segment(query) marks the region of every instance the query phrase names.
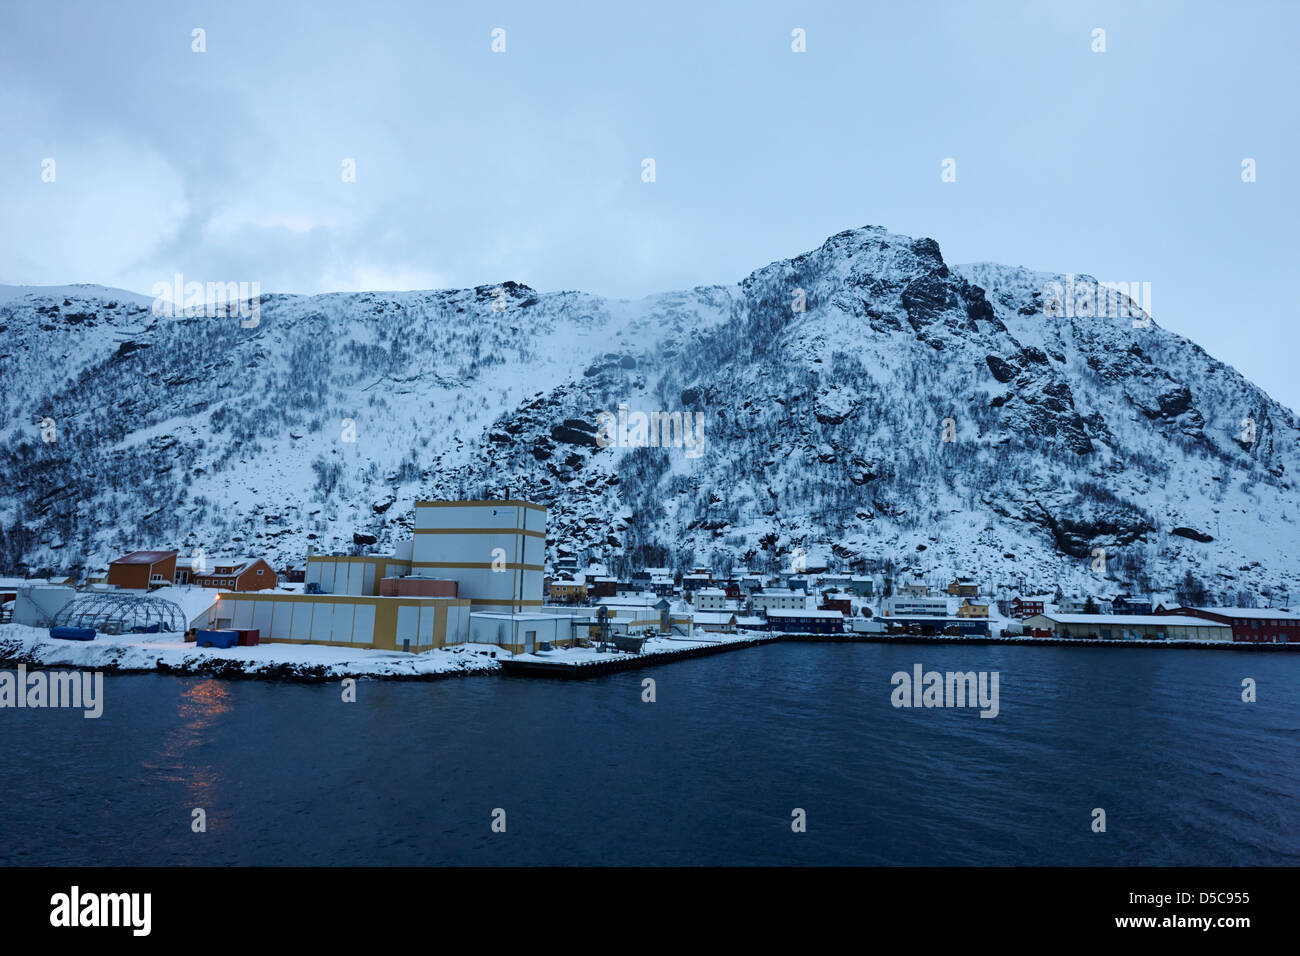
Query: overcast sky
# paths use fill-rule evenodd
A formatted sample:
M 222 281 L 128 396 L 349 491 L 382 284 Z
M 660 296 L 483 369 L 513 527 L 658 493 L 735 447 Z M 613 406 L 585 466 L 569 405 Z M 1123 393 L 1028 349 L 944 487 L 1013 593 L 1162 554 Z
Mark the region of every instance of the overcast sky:
M 0 284 L 102 283 L 147 294 L 158 280 L 259 281 L 264 292 L 461 287 L 513 279 L 541 290 L 579 289 L 619 297 L 738 280 L 758 266 L 807 251 L 842 229 L 869 224 L 936 239 L 949 263 L 986 260 L 1151 284 L 1154 318 L 1232 364 L 1290 407 L 1300 409 L 1300 341 L 1293 292 L 1296 256 L 1300 3 L 843 3 L 693 2 L 612 3 L 86 2 L 4 0 L 0 7 Z M 957 182 L 941 182 L 943 159 L 956 159 Z M 1257 182 L 1241 182 L 1245 157 L 1257 161 Z M 505 29 L 506 52 L 492 53 L 492 29 Z M 806 53 L 791 52 L 793 29 L 806 31 Z M 656 182 L 641 181 L 645 157 L 656 160 Z M 194 28 L 205 30 L 206 53 L 192 52 Z M 1105 29 L 1105 53 L 1092 52 L 1094 28 Z M 355 160 L 356 182 L 343 182 L 343 160 Z M 44 159 L 54 159 L 55 182 L 42 182 Z

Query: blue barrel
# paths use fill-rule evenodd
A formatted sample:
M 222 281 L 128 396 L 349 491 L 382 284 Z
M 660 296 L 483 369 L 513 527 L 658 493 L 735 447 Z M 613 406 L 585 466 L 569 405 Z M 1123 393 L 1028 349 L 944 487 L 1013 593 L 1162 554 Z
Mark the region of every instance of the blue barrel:
M 552 650 L 551 642 L 540 642 L 540 650 L 544 652 L 548 652 Z
M 238 639 L 238 632 L 231 630 L 207 630 L 201 629 L 196 631 L 196 642 L 198 646 L 210 646 L 220 648 L 227 648 L 236 646 Z
M 84 641 L 90 641 L 94 639 L 97 633 L 95 629 L 91 628 L 64 626 L 50 627 L 50 637 L 56 639 Z

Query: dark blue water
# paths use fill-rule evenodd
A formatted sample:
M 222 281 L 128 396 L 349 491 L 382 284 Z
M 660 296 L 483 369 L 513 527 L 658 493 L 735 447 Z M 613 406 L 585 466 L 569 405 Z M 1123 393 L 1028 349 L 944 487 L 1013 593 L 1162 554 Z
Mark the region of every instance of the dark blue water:
M 133 676 L 105 677 L 105 715 L 95 722 L 70 711 L 0 710 L 0 863 L 11 864 L 1246 864 L 1300 864 L 1300 655 L 1094 648 L 780 644 L 572 684 L 492 677 L 425 683 L 361 682 L 357 704 L 342 703 L 338 686 Z M 975 709 L 893 709 L 889 676 L 918 662 L 928 669 L 1000 671 L 1000 716 L 982 720 Z M 1258 703 L 1240 701 L 1243 677 L 1257 680 Z M 191 809 L 207 810 L 207 833 L 191 833 Z M 1094 807 L 1107 810 L 1107 833 L 1089 829 Z M 807 833 L 791 832 L 793 808 L 807 810 Z M 641 680 L 657 682 L 657 703 L 641 702 Z M 506 833 L 490 831 L 493 808 L 506 810 Z

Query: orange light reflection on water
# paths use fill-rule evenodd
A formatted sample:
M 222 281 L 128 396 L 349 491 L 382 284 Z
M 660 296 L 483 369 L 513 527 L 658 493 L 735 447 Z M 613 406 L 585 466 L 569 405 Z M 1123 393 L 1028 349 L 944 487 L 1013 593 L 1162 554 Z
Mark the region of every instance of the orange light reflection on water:
M 208 807 L 217 802 L 215 794 L 223 779 L 212 765 L 191 759 L 190 753 L 211 738 L 210 730 L 232 709 L 229 689 L 224 682 L 210 679 L 188 683 L 179 700 L 177 722 L 160 734 L 158 754 L 154 761 L 144 761 L 142 783 L 161 782 L 184 783 L 193 807 Z

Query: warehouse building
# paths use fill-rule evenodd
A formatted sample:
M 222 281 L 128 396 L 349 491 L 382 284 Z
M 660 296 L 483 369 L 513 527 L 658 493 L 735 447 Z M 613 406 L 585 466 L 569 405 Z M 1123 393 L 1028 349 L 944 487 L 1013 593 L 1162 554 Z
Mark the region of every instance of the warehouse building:
M 476 611 L 471 614 L 470 642 L 497 645 L 514 654 L 531 653 L 559 646 L 568 646 L 574 639 L 575 619 L 567 616 L 541 613 L 482 612 Z M 582 627 L 582 636 L 586 637 L 587 627 Z
M 1232 629 L 1230 625 L 1200 617 L 1177 615 L 1102 615 L 1050 613 L 1030 616 L 1023 621 L 1024 629 L 1033 636 L 1049 636 L 1109 640 L 1163 640 L 1232 641 Z
M 1162 606 L 1154 612 L 1158 615 L 1192 615 L 1228 625 L 1232 628 L 1232 638 L 1235 642 L 1256 643 L 1300 643 L 1300 613 L 1284 609 L 1229 607 L 1177 607 L 1166 609 Z
M 414 540 L 399 543 L 390 556 L 308 555 L 304 595 L 279 592 L 223 593 L 215 616 L 217 628 L 258 629 L 263 641 L 309 643 L 419 652 L 470 641 L 496 644 L 515 653 L 530 652 L 545 643 L 562 646 L 587 629 L 572 616 L 542 611 L 542 564 L 545 545 L 546 508 L 527 501 L 416 502 Z
M 216 629 L 258 629 L 262 641 L 318 644 L 418 652 L 466 641 L 469 624 L 469 602 L 462 599 L 340 594 L 301 594 L 255 592 L 221 594 L 215 615 Z

